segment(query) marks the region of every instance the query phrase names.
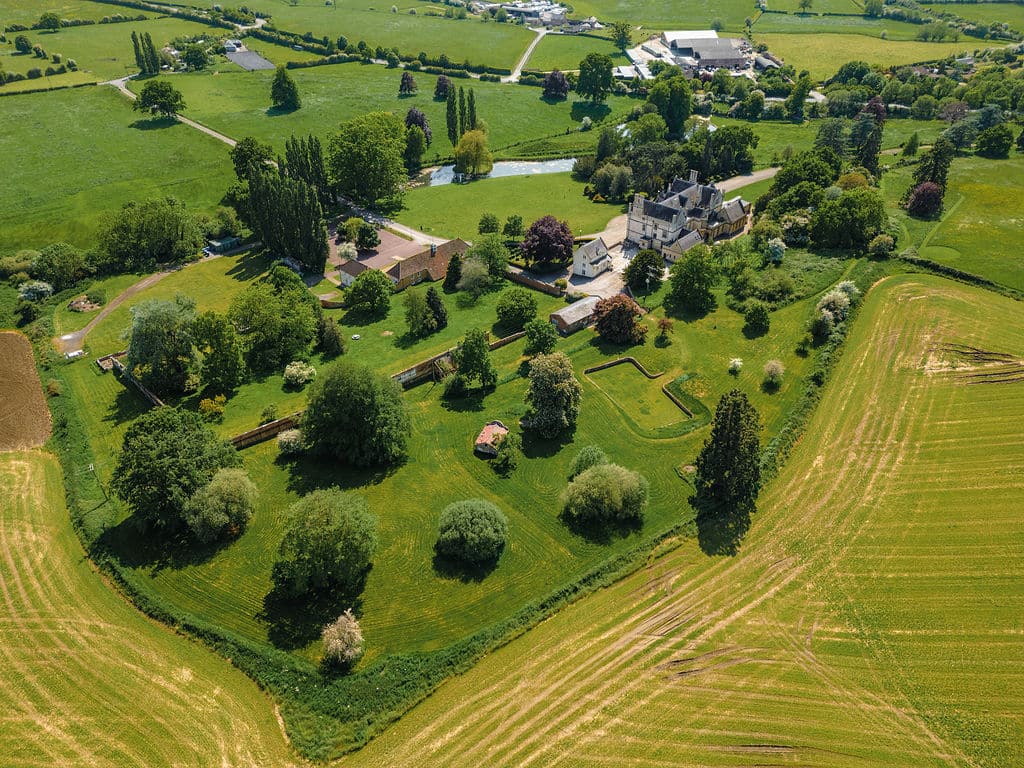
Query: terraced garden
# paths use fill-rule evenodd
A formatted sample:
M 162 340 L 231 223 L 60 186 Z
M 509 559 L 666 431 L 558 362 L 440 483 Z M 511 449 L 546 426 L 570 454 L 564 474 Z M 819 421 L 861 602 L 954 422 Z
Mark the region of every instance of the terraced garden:
M 575 604 L 452 681 L 350 760 L 352 766 L 393 765 L 419 761 L 456 766 L 485 764 L 556 765 L 638 764 L 761 765 L 767 762 L 822 765 L 1011 765 L 1024 761 L 1024 699 L 1020 691 L 1019 617 L 1024 609 L 1024 537 L 1023 445 L 1016 426 L 1024 417 L 1022 385 L 969 385 L 973 362 L 939 348 L 952 342 L 1024 357 L 1019 303 L 939 278 L 905 275 L 881 282 L 869 295 L 823 400 L 783 474 L 763 492 L 750 534 L 737 557 L 705 556 L 716 532 L 704 529 L 630 578 Z

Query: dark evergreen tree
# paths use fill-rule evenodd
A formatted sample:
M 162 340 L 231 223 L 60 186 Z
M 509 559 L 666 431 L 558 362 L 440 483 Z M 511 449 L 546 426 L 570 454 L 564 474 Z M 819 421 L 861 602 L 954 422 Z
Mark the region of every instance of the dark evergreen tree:
M 457 290 L 457 286 L 462 276 L 462 259 L 459 253 L 453 253 L 450 258 L 446 274 L 442 286 L 446 292 L 452 292 Z
M 474 91 L 471 87 L 468 91 L 467 102 L 467 123 L 466 130 L 475 130 L 477 127 L 477 116 Z
M 292 111 L 298 109 L 302 104 L 294 81 L 284 65 L 278 65 L 271 87 L 271 96 L 272 104 L 275 109 Z
M 430 286 L 427 291 L 426 296 L 426 302 L 435 320 L 435 329 L 438 330 L 445 328 L 448 323 L 448 315 L 441 296 L 434 286 Z
M 467 125 L 467 109 L 465 92 L 462 86 L 459 86 L 458 91 L 458 132 L 460 137 L 469 129 Z
M 447 96 L 446 113 L 447 135 L 453 147 L 457 145 L 460 137 L 458 119 L 455 87 L 448 88 Z
M 735 389 L 722 396 L 716 409 L 710 437 L 706 441 L 696 461 L 696 475 L 694 481 L 696 491 L 695 504 L 702 513 L 716 513 L 722 517 L 750 511 L 760 490 L 760 417 L 743 392 Z
M 414 78 L 410 71 L 406 70 L 401 75 L 399 91 L 399 96 L 414 95 L 417 91 L 417 86 Z
M 452 87 L 451 79 L 445 75 L 440 75 L 436 83 L 434 93 L 434 100 L 447 100 Z

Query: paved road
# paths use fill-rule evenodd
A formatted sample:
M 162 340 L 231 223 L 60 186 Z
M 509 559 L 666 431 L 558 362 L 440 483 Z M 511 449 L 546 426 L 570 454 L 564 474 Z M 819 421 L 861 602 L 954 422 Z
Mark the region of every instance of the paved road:
M 725 180 L 718 182 L 714 185 L 724 193 L 732 192 L 746 185 L 773 178 L 777 174 L 780 169 L 779 167 L 771 167 L 755 171 L 750 174 L 735 176 Z
M 536 36 L 530 44 L 518 62 L 510 75 L 501 79 L 502 83 L 513 83 L 518 81 L 524 68 L 536 46 L 540 41 L 548 32 L 545 28 L 531 28 Z

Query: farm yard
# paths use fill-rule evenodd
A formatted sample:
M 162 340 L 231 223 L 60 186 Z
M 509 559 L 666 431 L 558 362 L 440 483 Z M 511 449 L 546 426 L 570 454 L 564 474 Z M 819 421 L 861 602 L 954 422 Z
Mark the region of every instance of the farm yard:
M 1015 426 L 1024 416 L 1024 390 L 1015 385 L 965 385 L 957 371 L 970 364 L 936 350 L 945 342 L 1020 354 L 1024 347 L 1018 303 L 944 280 L 914 275 L 885 280 L 870 293 L 842 360 L 801 445 L 761 499 L 751 533 L 736 558 L 705 555 L 711 530 L 653 558 L 636 574 L 585 599 L 483 660 L 471 672 L 450 682 L 350 760 L 353 765 L 394 765 L 416 760 L 455 766 L 489 764 L 550 765 L 571 754 L 581 764 L 685 761 L 706 765 L 753 765 L 779 759 L 817 764 L 1013 765 L 1022 760 L 1024 700 L 1009 680 L 1020 667 L 1019 622 L 1022 606 L 1021 487 L 1014 477 L 1024 470 L 1024 456 Z M 987 447 L 1007 446 L 997 459 Z

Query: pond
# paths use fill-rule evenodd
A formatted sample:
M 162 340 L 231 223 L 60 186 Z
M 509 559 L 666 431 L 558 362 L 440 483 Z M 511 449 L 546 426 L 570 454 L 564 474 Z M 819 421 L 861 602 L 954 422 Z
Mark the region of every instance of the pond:
M 495 162 L 491 173 L 485 178 L 494 178 L 540 174 L 567 172 L 571 171 L 575 162 L 575 158 L 567 158 L 544 161 L 503 161 Z M 453 183 L 454 179 L 454 165 L 446 165 L 440 167 L 431 174 L 429 186 L 436 186 Z

